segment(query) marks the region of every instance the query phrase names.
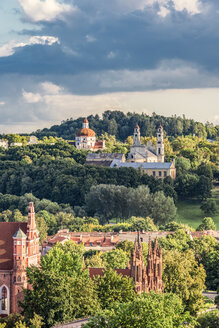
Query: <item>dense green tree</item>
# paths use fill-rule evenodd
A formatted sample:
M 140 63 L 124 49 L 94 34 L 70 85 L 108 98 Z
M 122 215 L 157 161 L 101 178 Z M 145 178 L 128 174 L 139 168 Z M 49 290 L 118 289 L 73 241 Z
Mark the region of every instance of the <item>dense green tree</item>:
M 99 308 L 99 304 L 93 283 L 90 279 L 87 271 L 83 269 L 83 262 L 82 255 L 84 252 L 84 247 L 75 245 L 73 242 L 66 242 L 64 245 L 58 244 L 45 256 L 41 258 L 41 262 L 39 267 L 31 267 L 27 269 L 28 282 L 32 285 L 32 289 L 24 289 L 24 298 L 21 304 L 22 312 L 27 320 L 32 320 L 34 315 L 33 308 L 35 313 L 41 317 L 45 324 L 45 327 L 50 327 L 57 323 L 88 315 L 93 315 Z
M 30 327 L 33 328 L 40 328 L 42 327 L 44 323 L 42 319 L 42 317 L 41 317 L 35 313 L 34 314 L 33 319 L 30 320 Z
M 202 175 L 209 178 L 211 180 L 213 179 L 213 175 L 212 168 L 209 164 L 203 163 L 202 163 L 198 166 L 197 170 L 197 174 L 200 176 Z
M 177 175 L 183 174 L 187 172 L 191 169 L 191 164 L 189 159 L 187 158 L 180 157 L 176 159 L 176 163 L 175 165 L 177 173 Z
M 102 311 L 95 317 L 90 320 L 83 328 L 119 328 L 117 327 L 129 328 L 133 327 L 140 328 L 150 328 L 154 327 L 159 328 L 180 328 L 186 321 L 191 328 L 194 327 L 196 321 L 188 313 L 184 313 L 184 308 L 180 299 L 177 295 L 169 294 L 156 294 L 154 293 L 146 294 L 145 293 L 140 296 L 136 297 L 132 302 L 116 304 L 109 310 Z
M 202 262 L 205 268 L 207 276 L 206 279 L 206 285 L 208 289 L 213 290 L 217 290 L 217 288 L 219 285 L 219 264 L 218 266 L 219 260 L 219 251 L 218 246 L 216 249 L 208 252 L 203 258 Z
M 173 199 L 169 197 L 165 197 L 164 193 L 161 191 L 155 193 L 152 197 L 151 208 L 151 216 L 156 224 L 164 224 L 170 221 L 173 221 L 176 215 L 176 207 L 175 207 Z
M 133 231 L 157 231 L 157 228 L 153 221 L 150 217 L 142 218 L 144 217 L 136 217 L 132 216 L 128 221 L 131 225 L 130 230 Z
M 116 249 L 121 249 L 129 255 L 130 258 L 132 252 L 134 249 L 134 242 L 127 240 L 125 240 L 120 242 L 116 245 Z
M 47 235 L 48 229 L 48 228 L 45 221 L 43 217 L 37 217 L 36 220 L 36 225 L 39 232 L 40 241 L 41 245 L 47 238 L 48 234 Z
M 205 215 L 214 215 L 216 213 L 217 209 L 216 205 L 216 201 L 213 199 L 208 198 L 208 199 L 202 201 L 202 203 L 200 207 L 202 211 L 203 211 Z
M 197 327 L 202 328 L 215 328 L 219 326 L 219 311 L 216 310 L 216 311 L 209 312 L 201 315 L 198 317 L 198 323 Z
M 105 262 L 105 265 L 107 269 L 121 269 L 119 268 L 124 269 L 126 268 L 128 264 L 129 258 L 126 252 L 125 252 L 121 249 L 116 249 L 109 252 L 106 252 L 101 255 L 102 260 Z
M 210 178 L 206 177 L 202 175 L 201 175 L 197 184 L 198 195 L 203 201 L 203 199 L 210 198 L 212 195 L 211 191 L 212 187 L 212 184 Z
M 190 197 L 197 196 L 197 192 L 199 195 L 199 192 L 197 188 L 197 185 L 199 181 L 199 177 L 196 174 L 186 173 L 178 176 L 177 177 L 175 181 L 175 189 L 177 193 L 181 198 L 185 198 Z
M 104 219 L 119 218 L 127 219 L 133 216 L 145 217 L 150 216 L 155 220 L 155 223 L 160 223 L 162 224 L 167 222 L 174 218 L 176 213 L 176 208 L 173 199 L 165 196 L 163 192 L 156 192 L 154 195 L 150 193 L 148 186 L 140 186 L 135 189 L 122 186 L 108 185 L 99 185 L 92 187 L 86 199 L 86 203 L 88 211 L 91 215 L 96 215 L 100 217 L 100 221 L 104 223 Z M 147 220 L 149 222 L 145 223 L 141 222 L 141 227 L 143 223 L 146 230 L 155 228 L 152 223 Z M 137 223 L 135 221 L 136 229 L 138 228 Z
M 22 312 L 27 320 L 33 319 L 33 308 L 35 313 L 41 317 L 45 324 L 45 327 L 50 327 L 57 323 L 68 321 L 88 315 L 92 315 L 99 309 L 99 304 L 94 287 L 93 282 L 87 277 L 73 277 L 57 275 L 54 271 L 45 270 L 41 270 L 38 268 L 33 267 L 28 269 L 27 275 L 29 283 L 31 283 L 33 289 L 28 289 L 24 290 L 24 298 L 20 305 L 22 308 Z
M 210 217 L 205 217 L 202 221 L 202 223 L 198 226 L 196 230 L 198 231 L 211 230 L 216 230 L 216 226 L 212 218 Z
M 117 302 L 121 303 L 131 301 L 135 298 L 133 279 L 126 276 L 122 276 L 122 274 L 119 274 L 114 270 L 111 269 L 104 271 L 103 276 L 97 276 L 94 281 L 97 293 L 102 309 L 108 308 L 113 305 L 113 303 Z
M 62 276 L 67 275 L 72 277 L 76 277 L 80 276 L 84 274 L 83 267 L 83 255 L 85 250 L 83 245 L 76 245 L 73 241 L 69 241 L 62 244 L 58 243 L 48 252 L 46 256 L 42 257 L 40 265 L 42 271 L 49 272 L 54 272 L 54 274 Z
M 173 234 L 168 234 L 166 238 L 164 237 L 160 237 L 159 239 L 159 243 L 163 249 L 168 250 L 177 250 L 181 252 L 186 250 L 189 249 L 189 244 L 191 240 L 190 236 L 186 232 L 184 229 L 177 229 L 175 233 Z
M 205 287 L 205 278 L 206 276 L 205 271 L 202 265 L 198 265 L 193 252 L 189 250 L 182 252 L 175 250 L 165 251 L 163 258 L 163 280 L 165 288 L 165 292 L 169 292 L 176 293 L 181 298 L 186 309 L 192 313 L 197 313 L 203 305 L 203 301 L 202 292 Z
M 87 268 L 90 268 L 92 267 L 97 268 L 106 268 L 106 264 L 104 260 L 101 256 L 102 254 L 101 252 L 97 252 L 97 253 L 87 258 L 86 257 L 85 264 Z

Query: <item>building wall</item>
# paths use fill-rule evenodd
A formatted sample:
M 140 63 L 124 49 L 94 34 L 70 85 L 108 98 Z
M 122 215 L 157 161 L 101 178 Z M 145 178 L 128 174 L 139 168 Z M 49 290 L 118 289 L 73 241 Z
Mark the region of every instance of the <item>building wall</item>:
M 11 311 L 11 307 L 13 302 L 13 298 L 12 281 L 12 272 L 10 271 L 2 271 L 1 269 L 0 274 L 0 316 L 3 315 L 9 315 Z M 9 295 L 7 295 L 7 309 L 6 311 L 2 311 L 2 290 L 3 286 L 6 286 L 7 290 Z
M 167 176 L 169 176 L 174 179 L 175 179 L 176 175 L 176 170 L 175 168 L 171 168 L 169 169 L 142 169 L 143 172 L 151 176 L 153 176 L 157 178 L 161 178 L 163 179 Z

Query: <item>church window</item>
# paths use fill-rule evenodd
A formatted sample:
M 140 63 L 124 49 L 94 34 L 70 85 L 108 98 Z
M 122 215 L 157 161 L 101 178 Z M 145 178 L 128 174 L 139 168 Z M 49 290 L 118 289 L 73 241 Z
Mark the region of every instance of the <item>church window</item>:
M 158 154 L 162 153 L 161 152 L 159 147 L 158 150 Z
M 159 135 L 158 133 L 158 137 L 161 137 L 160 133 Z
M 21 241 L 17 241 L 17 245 L 21 245 Z
M 16 281 L 16 276 L 14 276 L 14 284 Z
M 19 275 L 17 278 L 17 282 L 21 282 L 21 277 Z
M 163 176 L 162 175 L 162 171 L 159 171 L 159 177 Z
M 167 175 L 167 172 L 165 170 L 164 172 L 164 177 L 168 176 Z
M 2 300 L 1 304 L 2 302 L 1 306 L 2 304 L 1 309 L 3 311 L 7 311 L 8 307 L 8 303 L 7 290 L 5 286 L 3 286 L 1 296 L 1 302 Z
M 156 172 L 154 170 L 153 172 L 153 176 L 155 177 L 156 176 Z

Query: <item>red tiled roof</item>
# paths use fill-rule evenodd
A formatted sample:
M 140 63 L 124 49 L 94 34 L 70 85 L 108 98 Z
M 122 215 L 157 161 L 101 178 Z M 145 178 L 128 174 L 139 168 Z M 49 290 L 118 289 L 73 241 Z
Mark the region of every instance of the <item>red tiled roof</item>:
M 92 280 L 95 276 L 103 276 L 103 273 L 105 269 L 103 268 L 89 268 L 89 275 Z M 127 268 L 125 269 L 115 269 L 115 271 L 119 274 L 123 274 L 121 275 L 126 276 L 130 277 L 131 275 L 131 270 Z
M 27 223 L 25 222 L 0 222 L 0 270 L 11 270 L 13 267 L 13 235 L 17 232 L 19 228 L 26 234 L 27 230 Z
M 97 140 L 99 141 L 95 142 L 94 149 L 99 149 L 103 147 L 103 141 L 101 140 Z
M 76 136 L 84 136 L 91 137 L 95 137 L 95 132 L 91 129 L 87 128 L 83 128 L 79 130 L 78 130 L 76 134 Z
M 89 268 L 89 275 L 92 280 L 94 276 L 102 276 L 104 271 L 104 268 Z
M 65 240 L 67 240 L 67 238 L 66 237 L 56 236 L 55 237 L 49 240 L 48 241 L 49 244 L 56 244 L 57 242 L 61 242 Z

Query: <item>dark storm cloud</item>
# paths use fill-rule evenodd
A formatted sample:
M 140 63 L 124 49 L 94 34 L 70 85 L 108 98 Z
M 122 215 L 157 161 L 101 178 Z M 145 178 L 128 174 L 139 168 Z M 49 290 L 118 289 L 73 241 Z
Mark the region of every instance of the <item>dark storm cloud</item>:
M 104 0 L 105 5 L 99 6 L 101 1 L 92 1 L 92 7 L 89 1 L 74 1 L 79 10 L 64 20 L 57 20 L 50 22 L 43 22 L 41 31 L 30 31 L 30 35 L 49 35 L 60 38 L 60 45 L 46 46 L 36 45 L 19 48 L 13 56 L 0 58 L 0 72 L 4 73 L 11 72 L 30 74 L 73 74 L 90 71 L 115 70 L 127 69 L 132 70 L 153 69 L 157 67 L 162 60 L 178 59 L 199 65 L 208 70 L 218 70 L 219 66 L 219 38 L 217 3 L 212 1 L 212 7 L 200 14 L 190 15 L 185 11 L 181 12 L 173 11 L 164 18 L 157 15 L 154 9 L 137 10 L 130 12 L 123 12 L 119 5 L 113 7 L 116 1 L 107 6 Z M 117 8 L 118 12 L 111 10 Z
M 63 119 L 61 111 L 66 106 L 64 117 L 68 117 L 72 100 L 76 113 L 80 106 L 85 108 L 90 100 L 85 97 L 83 104 L 73 95 L 103 95 L 108 93 L 142 91 L 164 89 L 208 88 L 219 87 L 219 3 L 215 0 L 202 0 L 200 8 L 194 12 L 187 10 L 176 10 L 173 0 L 151 0 L 152 6 L 145 6 L 150 0 L 65 0 L 63 4 L 73 5 L 76 9 L 48 21 L 41 20 L 37 21 L 32 19 L 35 12 L 31 11 L 31 17 L 25 16 L 25 20 L 33 23 L 35 28 L 31 30 L 23 30 L 20 34 L 28 38 L 36 36 L 58 39 L 50 44 L 39 41 L 37 45 L 30 41 L 16 47 L 4 57 L 0 54 L 0 112 L 3 123 L 12 122 L 24 122 L 49 121 Z M 42 88 L 43 82 L 50 82 L 60 87 L 61 91 L 55 96 L 48 95 Z M 161 8 L 164 3 L 166 12 L 158 14 Z M 103 100 L 103 104 L 111 105 L 109 98 Z

